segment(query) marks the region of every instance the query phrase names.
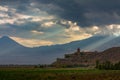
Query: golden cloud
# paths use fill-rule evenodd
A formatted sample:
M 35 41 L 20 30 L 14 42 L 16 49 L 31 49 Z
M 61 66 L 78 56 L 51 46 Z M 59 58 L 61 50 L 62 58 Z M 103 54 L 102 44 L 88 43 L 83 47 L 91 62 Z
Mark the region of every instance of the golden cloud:
M 37 30 L 33 30 L 30 32 L 37 34 L 44 34 L 44 32 L 36 31 Z
M 38 46 L 51 45 L 53 44 L 53 42 L 45 40 L 32 39 L 28 39 L 16 37 L 11 37 L 12 39 L 21 44 L 28 47 L 34 47 Z

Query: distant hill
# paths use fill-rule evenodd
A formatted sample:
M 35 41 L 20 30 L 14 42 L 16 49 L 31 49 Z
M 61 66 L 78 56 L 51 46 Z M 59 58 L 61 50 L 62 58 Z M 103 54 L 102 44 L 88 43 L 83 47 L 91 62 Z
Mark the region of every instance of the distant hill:
M 46 46 L 37 47 L 31 48 L 25 47 L 17 43 L 17 42 L 6 36 L 2 36 L 4 37 L 0 38 L 0 64 L 49 64 L 55 61 L 57 57 L 61 58 L 64 57 L 64 54 L 68 54 L 74 52 L 77 48 L 81 48 L 82 51 L 102 51 L 111 47 L 115 47 L 120 46 L 120 37 L 106 36 L 95 36 L 82 40 L 74 41 L 69 43 L 56 45 Z
M 78 51 L 74 53 L 70 54 L 66 54 L 64 58 L 57 58 L 57 59 L 52 65 L 59 67 L 63 67 L 78 66 L 88 67 L 91 66 L 95 66 L 97 60 L 98 61 L 101 63 L 108 61 L 113 62 L 111 63 L 116 63 L 120 61 L 120 47 L 114 47 L 109 49 L 108 49 L 102 52 L 95 52 L 97 51 L 93 52 L 80 52 Z
M 27 48 L 19 44 L 10 38 L 6 36 L 5 36 L 1 38 L 0 39 L 0 57 L 2 55 L 6 55 L 12 53 L 11 56 L 13 53 L 12 52 L 17 52 L 22 50 L 23 48 L 23 50 L 26 49 L 27 49 Z M 15 53 L 15 54 L 16 54 L 17 53 Z
M 60 56 L 59 57 L 63 55 L 59 53 L 60 48 L 55 46 L 49 47 L 51 46 L 47 46 L 39 47 L 31 48 L 25 47 L 21 45 L 15 41 L 10 38 L 6 36 L 2 36 L 4 37 L 0 38 L 0 64 L 46 64 L 50 63 L 49 64 L 55 60 L 56 58 L 56 57 Z
M 107 61 L 107 60 L 112 62 L 115 63 L 119 61 L 120 61 L 120 47 L 112 47 L 114 48 L 110 48 L 102 52 L 98 55 L 97 54 L 96 59 L 100 60 L 101 61 Z

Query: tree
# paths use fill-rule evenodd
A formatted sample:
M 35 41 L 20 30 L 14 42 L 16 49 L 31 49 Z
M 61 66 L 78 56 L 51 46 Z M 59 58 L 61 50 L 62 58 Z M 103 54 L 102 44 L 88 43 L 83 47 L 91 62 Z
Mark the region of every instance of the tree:
M 96 60 L 96 67 L 94 68 L 99 68 L 99 64 L 100 66 L 99 61 L 100 60 Z
M 99 61 L 96 61 L 96 68 L 99 69 L 112 70 L 114 66 L 110 61 L 106 61 L 106 62 L 100 64 Z

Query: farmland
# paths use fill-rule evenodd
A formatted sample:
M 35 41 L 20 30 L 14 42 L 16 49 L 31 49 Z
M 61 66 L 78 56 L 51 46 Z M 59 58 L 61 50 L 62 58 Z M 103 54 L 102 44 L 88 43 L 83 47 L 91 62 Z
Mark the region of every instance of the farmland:
M 90 69 L 74 68 L 49 68 L 45 69 L 35 68 L 0 68 L 0 80 L 120 80 L 120 75 L 119 77 L 120 71 L 118 70 L 104 70 Z

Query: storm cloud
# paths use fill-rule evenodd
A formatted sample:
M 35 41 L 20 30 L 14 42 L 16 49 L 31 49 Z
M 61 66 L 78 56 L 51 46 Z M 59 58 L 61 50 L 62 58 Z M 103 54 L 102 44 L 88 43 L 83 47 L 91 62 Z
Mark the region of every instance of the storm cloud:
M 118 0 L 70 0 L 22 0 L 0 0 L 0 36 L 2 36 L 6 35 L 11 37 L 19 41 L 19 40 L 25 44 L 25 40 L 26 41 L 28 45 L 28 40 L 30 43 L 30 40 L 34 41 L 30 46 L 34 44 L 34 46 L 36 45 L 35 41 L 36 41 L 38 42 L 37 47 L 39 44 L 42 46 L 44 42 L 44 45 L 48 44 L 61 44 L 73 41 L 78 40 L 84 39 L 95 35 L 114 35 L 119 36 L 120 34 L 120 4 L 119 6 L 120 1 Z M 38 41 L 42 41 L 40 43 Z
M 34 1 L 37 3 L 41 3 L 45 5 L 52 5 L 56 6 L 56 7 L 52 7 L 52 8 L 47 7 L 45 7 L 50 9 L 45 9 L 45 8 L 41 10 L 44 10 L 51 14 L 54 14 L 64 19 L 69 20 L 75 22 L 76 22 L 80 25 L 84 27 L 86 27 L 96 25 L 102 25 L 119 24 L 120 22 L 120 4 L 119 6 L 120 0 L 105 0 L 107 1 L 103 0 L 87 0 L 89 1 L 83 0 L 62 0 L 64 1 L 58 0 L 31 0 Z M 60 7 L 59 8 L 59 13 L 54 10 L 56 9 L 53 9 L 57 7 Z M 39 8 L 41 8 L 40 6 Z
M 68 20 L 75 22 L 77 22 L 80 26 L 85 27 L 87 27 L 95 25 L 101 26 L 102 25 L 119 24 L 120 22 L 120 4 L 119 6 L 120 1 L 118 0 L 111 0 L 107 1 L 101 0 L 88 0 L 90 1 L 82 0 L 62 0 L 64 1 L 58 0 L 2 0 L 0 4 L 5 5 L 9 5 L 9 7 L 13 7 L 16 8 L 17 11 L 23 13 L 28 13 L 28 11 L 30 15 L 30 10 L 29 12 L 30 6 L 31 6 L 35 8 L 39 8 L 39 9 L 47 12 L 52 15 L 55 15 L 63 19 Z

